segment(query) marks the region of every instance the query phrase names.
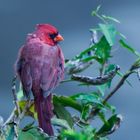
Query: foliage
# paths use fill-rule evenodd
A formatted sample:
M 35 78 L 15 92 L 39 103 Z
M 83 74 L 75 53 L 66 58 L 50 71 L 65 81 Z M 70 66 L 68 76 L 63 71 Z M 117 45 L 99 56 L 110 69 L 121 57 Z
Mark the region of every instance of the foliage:
M 23 128 L 19 127 L 19 122 L 27 116 L 33 117 L 34 121 L 38 120 L 36 112 L 34 108 L 34 101 L 30 101 L 23 100 L 23 92 L 21 87 L 17 95 L 17 99 L 15 103 L 19 107 L 20 113 L 16 107 L 10 117 L 10 121 L 9 121 L 2 125 L 0 133 L 0 139 L 5 140 L 11 140 L 16 138 L 19 140 L 27 139 L 25 140 L 43 140 L 47 139 L 70 140 L 107 140 L 109 135 L 116 131 L 117 128 L 119 127 L 122 120 L 122 116 L 116 113 L 116 108 L 112 105 L 107 102 L 116 92 L 122 86 L 125 81 L 130 85 L 129 81 L 127 79 L 129 75 L 138 72 L 139 76 L 140 58 L 140 54 L 133 48 L 128 45 L 124 37 L 121 33 L 117 31 L 113 22 L 120 23 L 117 19 L 109 16 L 99 14 L 100 6 L 98 6 L 97 9 L 92 12 L 92 16 L 95 16 L 101 19 L 102 23 L 99 23 L 97 27 L 90 29 L 92 35 L 91 42 L 90 46 L 81 52 L 72 59 L 66 61 L 65 66 L 66 72 L 70 79 L 62 81 L 62 85 L 65 82 L 71 82 L 77 80 L 83 86 L 93 86 L 97 88 L 93 90 L 94 91 L 89 93 L 87 92 L 74 93 L 70 96 L 53 95 L 53 100 L 54 110 L 55 117 L 52 118 L 52 124 L 55 130 L 55 135 L 52 137 L 50 137 L 41 130 L 32 122 L 24 127 Z M 136 54 L 137 59 L 127 72 L 123 75 L 118 69 L 118 65 L 109 63 L 109 60 L 113 57 L 112 50 L 117 42 L 119 42 L 121 47 L 127 49 L 131 53 Z M 74 78 L 73 74 L 77 74 L 91 66 L 93 61 L 99 64 L 99 68 L 98 70 L 99 76 L 95 78 L 92 77 L 76 75 L 78 79 Z M 117 76 L 119 76 L 120 80 L 115 87 L 112 87 L 112 82 L 117 73 Z M 93 120 L 95 121 L 98 117 L 102 121 L 102 125 L 95 128 Z M 75 112 L 74 116 L 68 108 L 72 108 Z M 107 111 L 111 113 L 108 119 L 106 115 Z M 99 32 L 102 36 L 97 40 Z M 111 72 L 114 76 L 109 76 Z M 117 40 L 118 36 L 121 39 Z

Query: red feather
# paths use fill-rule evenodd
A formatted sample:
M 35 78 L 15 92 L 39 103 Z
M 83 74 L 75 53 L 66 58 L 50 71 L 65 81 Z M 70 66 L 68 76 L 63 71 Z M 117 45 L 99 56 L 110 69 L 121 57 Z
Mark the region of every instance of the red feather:
M 29 97 L 32 90 L 34 97 L 35 102 L 35 106 L 38 116 L 39 126 L 47 133 L 50 135 L 53 135 L 53 130 L 51 124 L 51 119 L 53 115 L 52 108 L 51 93 L 53 90 L 59 83 L 63 78 L 64 74 L 64 57 L 60 47 L 54 39 L 49 36 L 52 34 L 57 35 L 58 33 L 57 29 L 51 25 L 46 24 L 42 24 L 37 26 L 37 30 L 33 33 L 29 35 L 28 35 L 26 43 L 21 49 L 19 52 L 19 54 L 18 58 L 16 62 L 16 71 L 22 83 L 23 89 L 26 96 Z

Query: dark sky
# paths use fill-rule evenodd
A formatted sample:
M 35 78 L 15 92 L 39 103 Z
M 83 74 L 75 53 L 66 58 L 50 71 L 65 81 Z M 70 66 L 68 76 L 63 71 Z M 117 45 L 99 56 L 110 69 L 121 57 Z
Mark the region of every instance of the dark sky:
M 91 11 L 97 7 L 97 5 L 102 4 L 101 12 L 107 15 L 115 17 L 121 21 L 121 24 L 117 25 L 118 30 L 127 36 L 127 41 L 139 51 L 140 51 L 139 45 L 140 19 L 140 1 L 136 0 L 115 0 L 117 1 L 111 0 L 58 0 L 0 0 L 0 49 L 1 47 L 0 56 L 0 96 L 1 94 L 0 103 L 0 113 L 6 118 L 9 114 L 12 107 L 11 84 L 11 80 L 13 76 L 14 72 L 13 67 L 17 54 L 18 50 L 25 40 L 26 34 L 34 30 L 35 24 L 40 23 L 50 23 L 56 26 L 64 37 L 65 41 L 61 45 L 66 58 L 71 58 L 79 52 L 89 45 L 89 41 L 90 37 L 89 30 L 91 27 L 95 27 L 100 21 L 94 17 L 91 17 Z M 128 139 L 126 140 L 137 140 L 140 136 L 140 119 L 140 111 L 138 108 L 140 105 L 140 88 L 140 84 L 137 79 L 136 76 L 132 76 L 130 80 L 133 85 L 133 89 L 126 84 L 120 91 L 117 95 L 112 98 L 110 102 L 116 106 L 117 106 L 117 112 L 122 113 L 124 117 L 124 121 L 120 129 L 115 133 L 111 136 L 113 140 Z M 112 61 L 120 65 L 122 70 L 123 71 L 127 70 L 136 58 L 125 50 L 115 46 L 114 51 L 115 56 Z M 65 94 L 68 90 L 67 94 L 78 92 L 80 92 L 81 88 L 78 89 L 76 85 L 70 84 L 60 86 L 57 90 L 57 92 Z M 89 89 L 82 89 L 83 90 L 92 90 L 91 88 Z M 93 74 L 91 70 L 88 74 Z

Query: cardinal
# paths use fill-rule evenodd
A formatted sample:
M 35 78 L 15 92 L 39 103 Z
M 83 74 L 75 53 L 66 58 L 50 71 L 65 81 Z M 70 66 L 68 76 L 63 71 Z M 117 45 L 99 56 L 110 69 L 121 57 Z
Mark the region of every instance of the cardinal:
M 38 117 L 39 127 L 43 129 L 45 133 L 46 133 L 51 136 L 54 135 L 53 129 L 51 123 L 51 119 L 53 115 L 52 94 L 52 92 L 64 77 L 64 57 L 61 49 L 59 45 L 58 46 L 58 42 L 63 40 L 63 38 L 59 33 L 56 27 L 53 26 L 49 24 L 37 24 L 34 32 L 27 35 L 27 38 L 25 44 L 20 48 L 19 53 L 15 66 L 16 72 L 21 81 L 24 93 L 27 98 L 30 99 L 31 93 L 33 93 L 35 106 L 35 109 L 37 113 Z

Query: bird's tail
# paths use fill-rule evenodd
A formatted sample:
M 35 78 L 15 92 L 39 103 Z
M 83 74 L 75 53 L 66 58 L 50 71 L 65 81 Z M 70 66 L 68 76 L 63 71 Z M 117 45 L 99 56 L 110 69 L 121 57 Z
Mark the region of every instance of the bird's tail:
M 54 135 L 53 129 L 51 123 L 51 119 L 53 115 L 52 108 L 52 101 L 51 101 L 52 99 L 52 95 L 50 94 L 46 97 L 44 97 L 41 93 L 40 96 L 35 98 L 35 108 L 37 112 L 39 124 L 39 127 L 43 129 L 45 133 L 46 133 L 51 136 Z

